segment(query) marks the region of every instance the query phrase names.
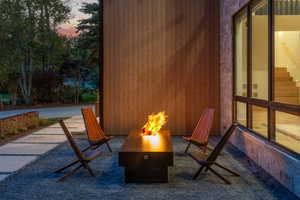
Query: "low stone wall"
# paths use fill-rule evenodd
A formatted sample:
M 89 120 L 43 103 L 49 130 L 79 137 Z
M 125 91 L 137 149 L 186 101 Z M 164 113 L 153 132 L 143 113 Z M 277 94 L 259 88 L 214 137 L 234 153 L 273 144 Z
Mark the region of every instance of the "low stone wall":
M 37 126 L 39 122 L 39 113 L 37 112 L 26 112 L 28 113 L 23 113 L 21 114 L 8 117 L 0 119 L 0 136 L 3 136 L 7 134 L 17 133 L 20 129 L 26 129 Z
M 298 155 L 297 157 L 283 151 L 266 141 L 261 140 L 260 138 L 250 133 L 243 129 L 237 129 L 233 135 L 230 140 L 233 145 L 243 152 L 257 164 L 276 179 L 284 186 L 300 198 L 300 161 Z

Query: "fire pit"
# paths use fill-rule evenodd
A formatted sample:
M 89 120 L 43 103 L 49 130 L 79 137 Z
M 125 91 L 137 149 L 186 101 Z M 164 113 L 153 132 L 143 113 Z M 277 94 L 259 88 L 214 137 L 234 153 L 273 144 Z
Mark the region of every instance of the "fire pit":
M 162 112 L 155 115 L 151 115 L 148 117 L 148 121 L 142 130 L 137 130 L 131 131 L 125 142 L 122 147 L 119 153 L 119 165 L 125 167 L 125 182 L 129 183 L 138 182 L 147 182 L 151 183 L 158 182 L 168 182 L 168 167 L 173 165 L 173 152 L 170 132 L 165 130 L 161 131 L 160 128 L 165 124 L 167 120 L 167 116 Z

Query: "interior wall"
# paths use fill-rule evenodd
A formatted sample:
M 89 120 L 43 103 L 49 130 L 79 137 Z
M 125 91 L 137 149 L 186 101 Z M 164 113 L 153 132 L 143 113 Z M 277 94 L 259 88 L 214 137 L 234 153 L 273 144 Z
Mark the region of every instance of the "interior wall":
M 104 129 L 108 134 L 121 135 L 128 134 L 129 130 L 141 128 L 147 120 L 147 116 L 154 112 L 165 111 L 170 118 L 165 128 L 171 130 L 172 134 L 177 135 L 191 134 L 204 108 L 211 107 L 216 109 L 213 133 L 219 133 L 219 100 L 219 11 L 218 0 L 137 0 L 104 0 L 104 7 Z

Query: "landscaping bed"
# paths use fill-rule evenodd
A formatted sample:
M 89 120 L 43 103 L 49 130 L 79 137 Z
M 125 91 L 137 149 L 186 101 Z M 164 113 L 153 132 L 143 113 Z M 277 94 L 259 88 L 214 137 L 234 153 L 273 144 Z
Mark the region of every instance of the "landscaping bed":
M 0 105 L 0 111 L 8 111 L 12 110 L 29 109 L 45 108 L 60 107 L 65 107 L 80 106 L 89 105 L 93 105 L 96 103 L 80 103 L 78 104 L 47 104 L 31 105 L 23 105 L 13 106 L 9 106 L 1 107 Z
M 26 127 L 26 125 L 19 126 L 16 128 L 10 130 L 13 130 L 5 133 L 0 132 L 0 145 L 2 145 L 14 140 L 16 140 L 16 139 L 27 135 L 37 131 L 51 125 L 56 123 L 61 120 L 65 120 L 67 118 L 58 118 L 40 119 L 38 118 L 37 120 L 33 125 Z

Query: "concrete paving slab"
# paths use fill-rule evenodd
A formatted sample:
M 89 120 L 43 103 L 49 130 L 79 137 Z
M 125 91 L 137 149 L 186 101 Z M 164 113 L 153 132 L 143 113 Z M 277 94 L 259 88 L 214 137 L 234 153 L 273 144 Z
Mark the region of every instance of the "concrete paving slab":
M 3 173 L 7 173 L 14 172 L 22 168 L 26 165 L 30 163 L 39 157 L 37 156 L 0 156 L 0 172 Z
M 50 128 L 45 128 L 47 129 L 43 129 L 33 133 L 34 134 L 42 134 L 46 135 L 51 134 L 57 135 L 56 134 L 60 135 L 64 135 L 64 133 L 62 129 L 58 129 L 54 128 L 56 129 Z
M 0 174 L 0 181 L 4 180 L 5 178 L 9 176 L 9 174 Z
M 71 128 L 84 127 L 84 124 L 80 125 L 81 124 L 70 124 L 66 123 L 67 128 Z M 61 129 L 61 126 L 59 125 L 52 125 L 47 128 L 56 128 Z
M 0 154 L 17 154 L 26 155 L 30 154 L 31 155 L 36 154 L 34 155 L 39 155 L 43 154 L 52 149 L 56 147 L 59 144 L 21 144 L 13 143 L 9 143 L 0 147 Z
M 11 143 L 61 143 L 67 140 L 65 135 L 36 135 L 32 134 L 16 140 Z

